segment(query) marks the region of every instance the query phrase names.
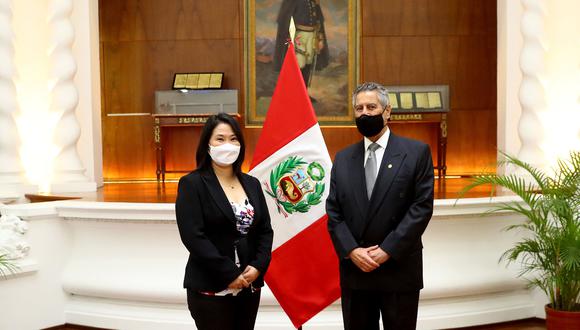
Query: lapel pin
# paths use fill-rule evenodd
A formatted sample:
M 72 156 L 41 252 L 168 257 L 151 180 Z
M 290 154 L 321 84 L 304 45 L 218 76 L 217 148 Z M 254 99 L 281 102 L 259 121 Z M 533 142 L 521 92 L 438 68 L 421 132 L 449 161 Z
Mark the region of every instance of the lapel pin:
M 392 164 L 388 164 L 388 167 L 389 169 L 392 168 Z

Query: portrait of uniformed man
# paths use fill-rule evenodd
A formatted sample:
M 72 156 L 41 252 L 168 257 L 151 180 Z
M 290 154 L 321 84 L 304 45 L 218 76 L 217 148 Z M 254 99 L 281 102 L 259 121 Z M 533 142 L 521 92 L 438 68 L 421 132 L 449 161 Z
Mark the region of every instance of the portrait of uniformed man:
M 314 110 L 322 124 L 335 123 L 348 124 L 352 122 L 349 101 L 350 79 L 356 76 L 355 72 L 356 62 L 353 49 L 356 35 L 356 6 L 347 0 L 248 0 L 248 34 L 253 41 L 249 49 L 249 95 L 250 99 L 248 117 L 250 123 L 260 124 L 259 117 L 264 117 L 268 109 L 290 42 L 294 44 L 295 56 Z
M 310 86 L 310 82 L 314 71 L 323 69 L 328 65 L 329 57 L 328 42 L 326 36 L 324 24 L 324 18 L 320 4 L 320 0 L 283 0 L 280 9 L 277 20 L 278 26 L 276 40 L 276 50 L 274 58 L 274 64 L 276 72 L 280 70 L 287 48 L 287 44 L 290 38 L 289 31 L 291 19 L 293 20 L 296 31 L 294 38 L 296 57 L 302 73 L 306 86 Z

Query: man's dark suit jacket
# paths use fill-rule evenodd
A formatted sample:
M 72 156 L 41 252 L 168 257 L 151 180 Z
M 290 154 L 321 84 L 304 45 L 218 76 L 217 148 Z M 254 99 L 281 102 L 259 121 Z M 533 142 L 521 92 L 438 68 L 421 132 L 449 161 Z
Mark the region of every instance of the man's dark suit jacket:
M 190 253 L 185 272 L 184 287 L 199 291 L 208 291 L 217 292 L 227 288 L 228 284 L 241 274 L 248 264 L 260 271 L 260 276 L 253 283 L 254 288 L 263 286 L 263 277 L 268 267 L 271 257 L 271 250 L 273 235 L 268 210 L 259 181 L 250 175 L 242 174 L 239 179 L 254 210 L 254 219 L 247 235 L 243 238 L 236 228 L 236 220 L 231 206 L 213 170 L 197 170 L 182 177 L 179 182 L 176 204 L 176 213 L 177 223 L 182 241 Z M 234 263 L 234 245 L 236 245 L 241 264 L 239 268 Z
M 434 182 L 433 164 L 429 147 L 424 143 L 397 136 L 391 133 L 382 161 L 370 201 L 367 196 L 364 169 L 364 141 L 348 147 L 337 154 L 332 168 L 330 190 L 326 205 L 328 217 L 328 229 L 340 262 L 341 287 L 359 290 L 376 290 L 392 292 L 417 291 L 423 287 L 422 264 L 422 244 L 421 237 L 432 215 L 433 208 Z M 377 245 L 390 255 L 390 259 L 372 272 L 366 273 L 360 270 L 348 257 L 349 253 L 357 247 L 367 247 Z

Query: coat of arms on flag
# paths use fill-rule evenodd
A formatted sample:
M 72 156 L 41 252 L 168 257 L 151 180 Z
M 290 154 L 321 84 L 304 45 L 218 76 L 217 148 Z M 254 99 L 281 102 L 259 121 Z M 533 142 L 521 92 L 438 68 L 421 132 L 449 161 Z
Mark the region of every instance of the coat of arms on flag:
M 321 164 L 317 162 L 312 162 L 309 164 L 300 157 L 296 156 L 291 156 L 286 159 L 275 167 L 270 173 L 270 178 L 269 182 L 263 182 L 266 187 L 266 192 L 270 197 L 274 198 L 277 204 L 277 210 L 286 217 L 290 214 L 297 212 L 305 213 L 309 211 L 311 206 L 319 204 L 322 196 L 325 190 L 325 184 L 323 180 L 325 176 L 325 171 Z

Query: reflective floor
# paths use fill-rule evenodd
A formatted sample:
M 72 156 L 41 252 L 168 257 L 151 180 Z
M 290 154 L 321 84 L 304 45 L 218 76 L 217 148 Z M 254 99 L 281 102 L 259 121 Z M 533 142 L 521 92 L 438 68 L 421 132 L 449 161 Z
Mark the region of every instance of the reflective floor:
M 160 183 L 154 181 L 142 182 L 130 181 L 132 182 L 108 182 L 96 192 L 90 193 L 60 194 L 70 197 L 79 197 L 83 200 L 107 202 L 127 202 L 150 203 L 174 203 L 177 190 L 177 182 L 175 181 Z M 448 178 L 444 180 L 436 179 L 435 186 L 435 199 L 456 199 L 464 187 L 469 184 L 471 179 L 467 178 Z M 501 193 L 492 190 L 490 186 L 485 186 L 473 190 L 464 195 L 464 198 L 485 197 L 501 195 Z

